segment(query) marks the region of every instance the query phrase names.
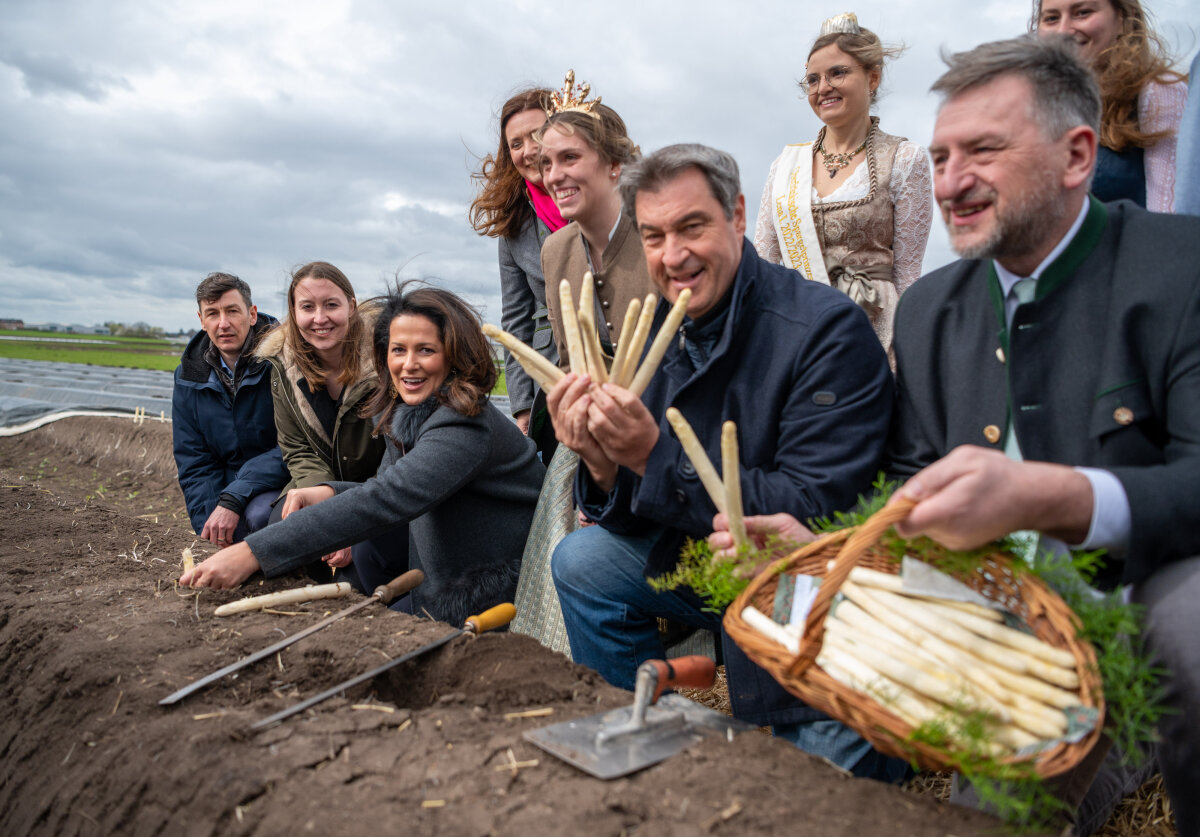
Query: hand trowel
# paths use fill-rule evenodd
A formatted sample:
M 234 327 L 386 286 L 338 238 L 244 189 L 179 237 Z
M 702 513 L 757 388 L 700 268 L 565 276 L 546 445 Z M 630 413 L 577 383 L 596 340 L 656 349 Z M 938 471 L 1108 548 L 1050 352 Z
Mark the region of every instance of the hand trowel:
M 618 778 L 657 763 L 710 736 L 720 736 L 727 739 L 754 726 L 700 705 L 677 694 L 661 695 L 665 689 L 673 687 L 709 688 L 715 680 L 715 663 L 706 656 L 688 656 L 669 661 L 651 660 L 643 663 L 637 671 L 633 705 L 526 732 L 524 738 L 540 748 L 584 771 L 602 779 Z

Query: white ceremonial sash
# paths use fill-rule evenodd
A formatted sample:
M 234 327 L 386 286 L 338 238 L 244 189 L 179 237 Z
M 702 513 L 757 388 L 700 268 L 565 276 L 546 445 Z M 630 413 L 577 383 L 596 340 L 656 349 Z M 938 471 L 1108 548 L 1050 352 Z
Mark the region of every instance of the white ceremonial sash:
M 774 223 L 784 264 L 791 268 L 799 270 L 809 279 L 826 285 L 830 284 L 811 210 L 813 142 L 789 145 L 784 148 L 776 168 L 776 176 L 772 188 L 775 204 Z

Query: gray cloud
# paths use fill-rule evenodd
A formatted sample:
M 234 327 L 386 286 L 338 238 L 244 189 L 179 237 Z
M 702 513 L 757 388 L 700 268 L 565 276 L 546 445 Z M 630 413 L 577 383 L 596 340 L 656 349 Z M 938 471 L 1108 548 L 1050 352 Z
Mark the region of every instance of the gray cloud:
M 685 139 L 722 146 L 739 159 L 748 203 L 755 210 L 768 166 L 783 144 L 814 137 L 819 124 L 796 89 L 806 47 L 827 11 L 794 4 L 615 0 L 584 15 L 578 8 L 529 0 L 506 3 L 297 2 L 283 6 L 234 0 L 204 4 L 9 0 L 0 36 L 0 313 L 33 321 L 146 320 L 172 329 L 195 323 L 193 287 L 211 269 L 230 270 L 251 282 L 261 307 L 275 312 L 290 269 L 312 259 L 328 259 L 346 270 L 363 297 L 381 291 L 393 277 L 435 277 L 499 318 L 496 242 L 475 235 L 466 220 L 477 156 L 495 150 L 497 110 L 509 93 L 532 82 L 556 87 L 569 66 L 622 114 L 644 151 Z M 1005 0 L 949 4 L 935 0 L 862 0 L 855 9 L 864 23 L 909 50 L 889 68 L 879 112 L 886 129 L 923 143 L 930 137 L 935 104 L 925 91 L 940 69 L 939 48 L 958 49 L 1023 30 L 1027 7 Z M 1185 0 L 1152 0 L 1160 27 L 1184 53 L 1193 49 L 1200 12 Z M 938 224 L 925 259 L 929 269 L 952 258 Z

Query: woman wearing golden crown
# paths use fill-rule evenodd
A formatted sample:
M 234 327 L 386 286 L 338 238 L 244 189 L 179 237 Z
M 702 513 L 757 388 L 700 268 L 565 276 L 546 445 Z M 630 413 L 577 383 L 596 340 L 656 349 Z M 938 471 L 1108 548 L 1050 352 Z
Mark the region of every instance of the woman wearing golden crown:
M 772 164 L 763 193 L 754 240 L 761 257 L 800 270 L 806 278 L 841 289 L 866 311 L 880 340 L 891 358 L 892 323 L 899 296 L 920 274 L 933 210 L 930 170 L 924 147 L 882 132 L 870 111 L 881 81 L 884 61 L 898 51 L 883 47 L 877 35 L 859 25 L 854 14 L 842 14 L 826 21 L 811 49 L 801 86 L 813 111 L 824 125 L 813 142 L 788 145 Z
M 565 368 L 569 360 L 558 289 L 563 278 L 570 282 L 573 300 L 579 300 L 585 274 L 591 271 L 596 325 L 605 352 L 611 354 L 618 340 L 629 301 L 653 292 L 638 232 L 622 210 L 617 186 L 622 167 L 641 156 L 637 145 L 629 138 L 623 119 L 597 98 L 588 101 L 589 84 L 575 85 L 573 70 L 567 73 L 563 89 L 551 96 L 545 124 L 534 135 L 542 150 L 541 163 L 542 183 L 568 224 L 545 240 L 541 253 L 547 304 L 560 364 Z M 550 461 L 526 545 L 515 603 L 518 611 L 511 630 L 537 638 L 543 645 L 570 656 L 570 648 L 550 570 L 550 557 L 559 541 L 578 526 L 573 494 L 577 454 L 560 444 Z
M 630 219 L 622 213 L 617 183 L 623 166 L 641 156 L 638 146 L 629 138 L 624 121 L 613 109 L 601 103 L 600 96 L 588 102 L 589 84 L 574 85 L 574 72 L 569 70 L 562 92 L 553 94 L 546 123 L 534 137 L 541 143 L 543 183 L 569 225 L 550 236 L 542 248 L 542 267 L 549 289 L 547 302 L 561 366 L 566 367 L 568 355 L 557 290 L 562 278 L 570 281 L 573 299 L 579 300 L 584 274 L 592 272 L 597 328 L 604 351 L 613 353 L 629 302 L 653 292 L 639 236 Z

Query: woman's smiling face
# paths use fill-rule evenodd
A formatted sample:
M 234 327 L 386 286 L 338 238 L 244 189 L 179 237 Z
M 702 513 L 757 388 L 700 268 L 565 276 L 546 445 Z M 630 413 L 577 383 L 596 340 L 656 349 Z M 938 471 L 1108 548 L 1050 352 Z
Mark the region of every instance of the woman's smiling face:
M 419 405 L 438 392 L 448 375 L 448 361 L 440 332 L 436 324 L 427 317 L 416 314 L 403 314 L 392 320 L 389 330 L 388 357 L 388 368 L 393 385 L 404 403 L 412 406 Z
M 292 314 L 301 337 L 312 346 L 318 355 L 337 349 L 346 339 L 349 319 L 354 310 L 354 304 L 336 284 L 327 279 L 310 276 L 297 283 L 294 289 Z
M 557 125 L 551 125 L 542 135 L 542 164 L 543 186 L 555 201 L 563 218 L 578 221 L 586 227 L 588 218 L 603 213 L 620 202 L 615 188 L 620 169 L 619 164 L 607 162 L 584 138 L 579 132 L 567 133 Z
M 812 52 L 807 64 L 805 75 L 810 82 L 807 91 L 810 107 L 823 123 L 834 126 L 849 125 L 866 122 L 869 116 L 872 92 L 879 83 L 879 72 L 868 73 L 856 59 L 843 51 L 834 43 Z M 836 81 L 830 83 L 831 75 Z
M 1109 0 L 1043 0 L 1038 17 L 1037 33 L 1041 36 L 1059 35 L 1072 37 L 1079 48 L 1079 55 L 1084 61 L 1094 65 L 1100 54 L 1114 43 L 1122 31 L 1125 20 Z

